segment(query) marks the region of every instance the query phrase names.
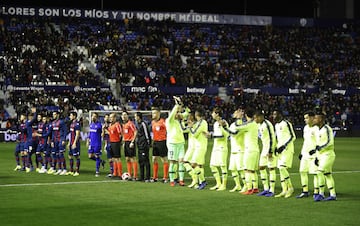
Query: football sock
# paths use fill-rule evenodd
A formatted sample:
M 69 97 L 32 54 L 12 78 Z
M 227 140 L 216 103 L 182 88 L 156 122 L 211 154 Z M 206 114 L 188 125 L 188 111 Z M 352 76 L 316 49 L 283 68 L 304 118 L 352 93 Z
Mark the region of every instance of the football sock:
M 262 169 L 261 171 L 260 169 L 260 176 L 262 183 L 264 191 L 265 190 L 269 190 L 268 176 L 267 171 L 266 169 Z
M 274 193 L 275 191 L 276 177 L 276 173 L 275 169 L 271 169 L 270 171 L 269 169 L 269 176 L 270 184 L 269 182 L 270 186 L 270 192 Z
M 300 175 L 302 187 L 302 191 L 304 192 L 308 192 L 308 176 L 307 172 L 300 172 Z
M 221 179 L 220 177 L 218 168 L 214 166 L 209 167 L 211 168 L 211 172 L 212 172 L 216 182 L 216 185 L 219 186 L 221 185 Z
M 153 165 L 153 178 L 156 179 L 158 178 L 158 165 L 159 167 L 158 162 L 154 162 Z M 165 166 L 165 163 L 164 164 Z
M 133 172 L 134 178 L 137 178 L 138 170 L 138 164 L 135 160 L 133 163 L 132 161 Z
M 127 171 L 131 177 L 132 175 L 132 163 L 130 160 L 126 162 L 127 166 Z
M 335 183 L 333 178 L 332 173 L 327 173 L 323 174 L 325 175 L 327 187 L 329 190 L 331 196 L 336 196 L 335 187 Z
M 167 179 L 169 174 L 169 163 L 168 162 L 164 162 L 163 165 L 163 178 Z M 157 176 L 156 178 L 158 178 Z
M 182 162 L 180 162 L 178 168 L 179 180 L 182 181 L 184 180 L 185 169 L 184 166 Z

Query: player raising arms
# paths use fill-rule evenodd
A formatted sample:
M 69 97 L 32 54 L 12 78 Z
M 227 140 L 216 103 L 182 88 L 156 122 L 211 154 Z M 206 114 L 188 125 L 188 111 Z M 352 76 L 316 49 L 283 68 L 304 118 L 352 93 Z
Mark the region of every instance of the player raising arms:
M 185 140 L 183 132 L 181 125 L 182 113 L 181 115 L 182 102 L 179 97 L 174 96 L 175 105 L 171 111 L 168 117 L 165 121 L 167 130 L 167 140 L 168 154 L 168 158 L 170 162 L 169 171 L 170 186 L 176 186 L 174 181 L 176 173 L 175 165 L 179 163 L 179 177 L 180 181 L 179 183 L 182 187 L 184 184 L 184 167 L 182 163 L 185 152 L 184 148 Z

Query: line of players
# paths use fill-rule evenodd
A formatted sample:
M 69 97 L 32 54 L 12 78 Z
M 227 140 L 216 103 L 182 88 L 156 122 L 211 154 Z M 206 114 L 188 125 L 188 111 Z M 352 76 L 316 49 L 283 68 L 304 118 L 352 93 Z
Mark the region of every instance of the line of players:
M 175 105 L 167 119 L 167 125 L 174 127 L 179 126 L 168 121 L 176 119 L 181 126 L 185 121 L 187 125 L 183 127 L 183 131 L 189 132 L 188 147 L 185 153 L 183 146 L 183 140 L 179 137 L 179 133 L 168 133 L 168 142 L 170 166 L 170 185 L 174 186 L 175 182 L 173 174 L 179 173 L 180 183 L 182 182 L 184 169 L 192 178 L 192 183 L 188 186 L 203 190 L 207 184 L 204 175 L 203 165 L 204 165 L 208 139 L 214 139 L 210 160 L 210 167 L 216 183 L 210 190 L 223 191 L 227 189 L 228 170 L 230 170 L 235 186 L 230 192 L 239 192 L 245 195 L 257 194 L 258 196 L 273 197 L 283 197 L 288 198 L 292 196 L 294 190 L 288 169 L 292 167 L 294 151 L 294 142 L 296 138 L 291 122 L 285 119 L 280 109 L 273 112 L 274 125 L 264 117 L 264 112 L 254 110 L 250 108 L 245 109 L 240 107 L 233 113 L 234 121 L 230 126 L 222 117 L 222 109 L 215 107 L 212 112 L 212 117 L 215 121 L 212 132 L 208 131 L 207 123 L 204 119 L 202 110 L 198 109 L 192 114 L 187 107 L 182 114 L 182 103 L 180 98 L 174 97 Z M 304 120 L 306 124 L 303 134 L 304 141 L 300 155 L 300 172 L 302 188 L 302 193 L 297 198 L 309 197 L 308 178 L 308 173 L 314 174 L 314 201 L 324 200 L 329 201 L 336 200 L 335 184 L 332 175 L 332 167 L 335 161 L 334 142 L 332 128 L 325 123 L 326 116 L 323 112 L 315 113 L 310 111 L 304 113 Z M 275 196 L 276 168 L 280 175 L 281 192 Z M 259 171 L 263 189 L 261 193 L 258 184 L 258 173 Z M 228 140 L 230 136 L 230 159 L 228 165 Z M 330 195 L 325 199 L 325 183 L 329 191 Z M 178 163 L 180 167 L 178 171 L 171 166 Z M 185 114 L 189 116 L 187 121 Z M 241 187 L 240 177 L 243 185 Z
M 230 125 L 221 117 L 222 111 L 218 108 L 213 109 L 212 116 L 215 121 L 212 133 L 208 131 L 208 123 L 203 119 L 204 113 L 200 108 L 193 113 L 187 107 L 184 113 L 182 103 L 179 98 L 175 98 L 175 105 L 166 121 L 160 117 L 160 108 L 152 108 L 152 129 L 154 141 L 152 142 L 149 129 L 142 119 L 141 112 L 135 114 L 136 125 L 129 117 L 126 111 L 121 114 L 122 124 L 117 121 L 115 113 L 105 117 L 104 126 L 98 120 L 98 115 L 94 114 L 91 120 L 88 143 L 89 151 L 89 158 L 96 162 L 96 176 L 99 176 L 100 163 L 104 168 L 105 161 L 101 159 L 102 150 L 102 140 L 105 139 L 105 149 L 109 160 L 110 170 L 109 177 L 120 178 L 122 174 L 121 151 L 121 143 L 124 142 L 124 150 L 128 172 L 132 178 L 137 179 L 138 163 L 136 159 L 136 147 L 137 145 L 141 181 L 158 181 L 158 161 L 160 157 L 163 162 L 163 181 L 167 182 L 170 178 L 170 185 L 174 187 L 178 176 L 180 185 L 184 186 L 184 173 L 188 172 L 193 181 L 188 187 L 203 189 L 207 186 L 204 173 L 205 158 L 208 139 L 214 139 L 210 162 L 211 171 L 217 184 L 209 189 L 219 191 L 226 190 L 229 169 L 236 185 L 230 192 L 239 192 L 246 195 L 255 194 L 268 197 L 290 197 L 294 191 L 288 170 L 292 165 L 294 150 L 295 133 L 290 122 L 284 119 L 281 111 L 274 111 L 273 116 L 275 123 L 275 129 L 270 121 L 264 118 L 264 112 L 238 108 L 233 114 L 235 121 Z M 69 130 L 66 125 L 67 121 L 59 118 L 59 112 L 53 112 L 53 120 L 49 123 L 49 118 L 43 114 L 36 114 L 36 109 L 32 108 L 27 120 L 25 114 L 21 114 L 19 142 L 16 147 L 15 156 L 17 164 L 15 170 L 24 170 L 29 173 L 33 167 L 31 157 L 35 152 L 36 160 L 36 168 L 38 172 L 59 175 L 69 175 L 78 176 L 80 165 L 80 124 L 77 120 L 76 112 L 71 112 L 69 116 L 70 124 Z M 314 201 L 325 200 L 324 193 L 325 182 L 331 194 L 326 200 L 336 200 L 335 186 L 331 173 L 333 164 L 335 159 L 334 146 L 331 127 L 325 124 L 325 118 L 322 113 L 316 114 L 307 111 L 304 116 L 306 125 L 304 129 L 304 142 L 300 156 L 300 172 L 303 191 L 297 198 L 309 197 L 307 173 L 314 174 Z M 67 131 L 71 133 L 68 145 L 70 168 L 68 173 L 64 156 Z M 275 196 L 276 167 L 279 170 L 282 192 Z M 153 177 L 150 178 L 149 148 L 153 144 Z M 260 175 L 263 186 L 263 191 L 259 192 L 257 171 Z M 185 153 L 184 147 L 185 141 L 183 133 L 188 133 L 188 148 Z M 228 137 L 230 137 L 230 161 L 228 166 Z M 174 127 L 181 127 L 181 135 L 176 128 L 174 134 L 169 131 Z M 261 150 L 257 140 L 259 136 L 261 140 Z M 23 167 L 21 167 L 19 153 L 21 156 Z M 77 163 L 74 170 L 74 159 Z M 243 184 L 241 187 L 240 178 Z
M 80 123 L 77 119 L 77 115 L 76 111 L 70 112 L 69 117 L 63 118 L 65 119 L 60 118 L 60 112 L 56 111 L 52 112 L 52 119 L 50 122 L 50 117 L 44 112 L 37 112 L 33 106 L 28 114 L 25 112 L 20 114 L 18 129 L 18 142 L 16 146 L 15 153 L 16 166 L 14 170 L 26 171 L 27 173 L 36 169 L 36 172 L 58 175 L 68 175 L 79 176 L 80 160 L 80 134 L 81 128 Z M 69 133 L 69 142 L 67 142 L 68 155 L 70 168 L 69 172 L 67 169 L 65 153 L 67 136 Z M 35 161 L 36 165 L 34 167 L 32 159 L 35 153 Z M 74 162 L 76 162 L 76 166 L 74 168 Z

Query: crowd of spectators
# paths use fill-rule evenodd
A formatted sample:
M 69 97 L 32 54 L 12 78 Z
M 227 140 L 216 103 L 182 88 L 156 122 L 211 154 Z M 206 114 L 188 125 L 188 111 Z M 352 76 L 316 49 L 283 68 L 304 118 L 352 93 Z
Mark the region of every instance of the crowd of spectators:
M 47 85 L 54 83 L 69 86 L 87 86 L 100 87 L 107 84 L 102 84 L 99 75 L 79 66 L 79 62 L 86 60 L 95 62 L 97 71 L 106 79 L 114 79 L 122 86 L 129 85 L 140 86 L 212 86 L 241 88 L 262 88 L 266 87 L 279 88 L 319 88 L 319 93 L 290 95 L 271 95 L 261 92 L 257 94 L 241 93 L 231 93 L 229 99 L 225 100 L 216 95 L 184 95 L 183 99 L 192 107 L 203 107 L 210 110 L 213 106 L 220 106 L 224 109 L 226 117 L 230 118 L 236 105 L 251 105 L 265 110 L 269 115 L 273 109 L 280 108 L 295 125 L 303 125 L 302 112 L 308 109 L 321 108 L 328 113 L 329 120 L 334 126 L 342 122 L 341 117 L 344 113 L 349 124 L 358 125 L 360 121 L 359 94 L 348 96 L 328 92 L 329 88 L 339 88 L 360 87 L 359 26 L 349 24 L 343 27 L 288 27 L 192 24 L 182 24 L 171 21 L 149 21 L 131 20 L 117 21 L 65 18 L 47 18 L 3 16 L 1 25 L 0 62 L 1 85 L 6 94 L 8 103 L 17 106 L 34 104 L 44 106 L 60 106 L 61 100 L 67 99 L 72 108 L 89 110 L 98 109 L 103 105 L 113 105 L 124 106 L 130 103 L 136 103 L 133 110 L 149 110 L 152 105 L 158 105 L 165 109 L 170 109 L 173 103 L 170 95 L 161 93 L 147 94 L 132 93 L 121 91 L 122 102 L 114 97 L 111 91 L 86 92 L 82 91 L 77 92 L 48 90 L 44 91 L 6 91 L 6 86 L 29 86 L 35 83 Z M 87 51 L 82 53 L 75 51 L 77 46 L 84 46 Z

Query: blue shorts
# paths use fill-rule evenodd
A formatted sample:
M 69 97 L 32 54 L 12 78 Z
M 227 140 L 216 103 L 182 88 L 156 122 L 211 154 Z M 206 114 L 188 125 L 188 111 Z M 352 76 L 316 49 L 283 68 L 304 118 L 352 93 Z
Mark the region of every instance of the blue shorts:
M 102 155 L 101 154 L 101 146 L 93 146 L 89 145 L 88 154 Z

